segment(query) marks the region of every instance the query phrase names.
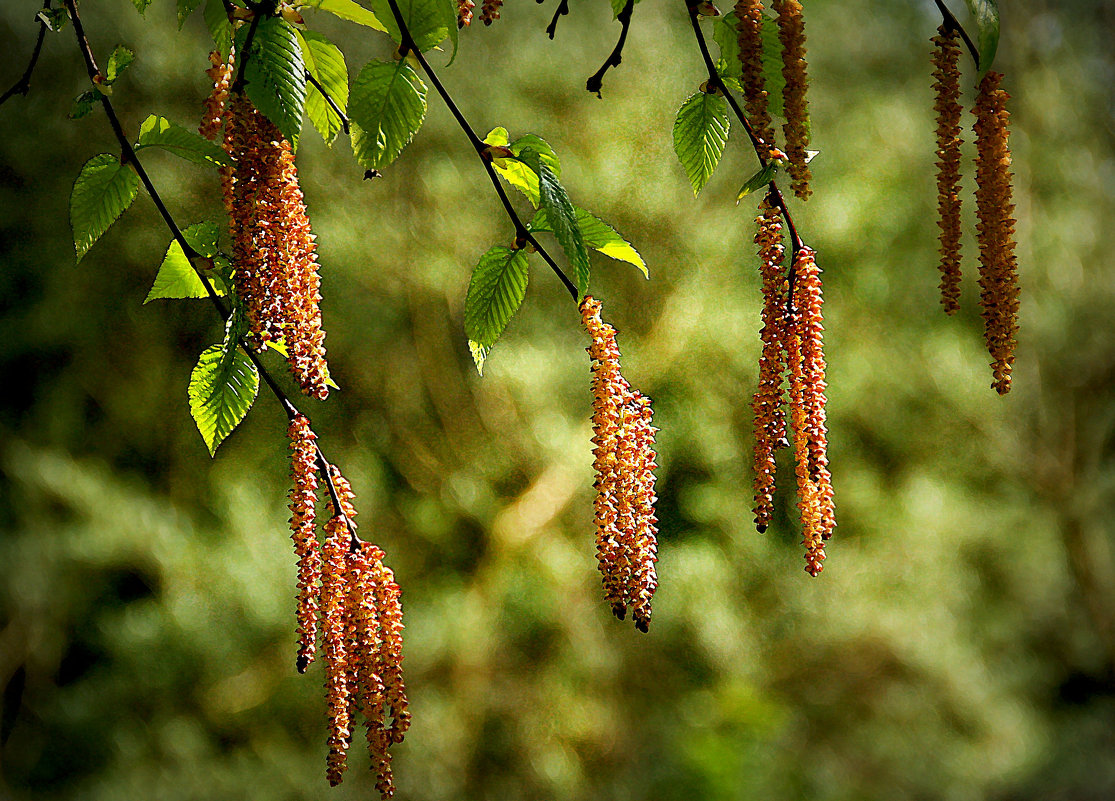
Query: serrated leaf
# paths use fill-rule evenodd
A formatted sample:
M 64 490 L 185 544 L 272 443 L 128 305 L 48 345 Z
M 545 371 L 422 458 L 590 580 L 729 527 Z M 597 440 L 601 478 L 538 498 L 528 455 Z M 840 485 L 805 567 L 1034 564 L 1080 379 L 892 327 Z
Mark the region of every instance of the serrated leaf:
M 245 68 L 245 92 L 256 108 L 277 126 L 284 137 L 296 148 L 304 114 L 306 94 L 305 67 L 300 46 L 293 27 L 280 17 L 268 17 L 259 21 Z M 242 26 L 237 33 L 237 52 L 243 52 L 243 41 L 250 26 Z
M 134 5 L 139 12 L 144 16 L 146 11 L 152 0 L 132 0 Z
M 420 51 L 425 52 L 436 46 L 457 31 L 457 18 L 456 3 L 451 0 L 397 0 L 397 4 L 413 40 Z M 371 4 L 376 14 L 396 43 L 401 43 L 401 36 L 398 25 L 387 0 L 371 0 Z
M 583 234 L 573 206 L 564 188 L 546 161 L 533 149 L 525 148 L 518 156 L 539 175 L 539 205 L 547 214 L 551 229 L 564 251 L 568 261 L 574 270 L 574 280 L 581 298 L 587 293 L 591 268 Z
M 208 297 L 208 293 L 177 240 L 172 240 L 161 264 L 153 285 L 143 304 L 159 298 L 177 299 Z M 218 226 L 211 222 L 203 222 L 189 226 L 181 232 L 189 245 L 202 256 L 212 258 L 217 257 Z M 214 274 L 213 282 L 217 295 L 225 295 L 224 281 Z
M 121 75 L 135 60 L 135 55 L 133 51 L 122 45 L 118 45 L 110 55 L 105 72 L 105 83 L 109 85 L 113 84 Z
M 483 346 L 479 343 L 469 339 L 468 346 L 471 354 L 480 376 L 483 376 L 483 372 L 484 364 L 491 349 Z
M 353 150 L 361 166 L 367 169 L 379 169 L 391 163 L 403 150 L 421 126 L 426 112 L 426 86 L 410 66 L 404 60 L 393 62 L 371 61 L 361 70 L 353 85 L 348 114 L 351 122 Z
M 537 153 L 541 161 L 547 163 L 555 175 L 560 178 L 560 161 L 552 148 L 544 139 L 533 134 L 526 134 L 509 143 L 506 129 L 501 127 L 493 129 L 484 141 L 488 144 L 508 147 L 517 158 L 528 147 Z M 538 208 L 539 204 L 538 173 L 525 164 L 514 159 L 496 158 L 492 163 L 498 174 L 527 197 L 533 207 Z
M 181 29 L 185 21 L 200 4 L 201 0 L 177 0 L 177 9 L 178 27 Z
M 233 38 L 233 30 L 222 0 L 207 0 L 203 13 L 205 22 L 216 48 L 226 60 L 231 50 Z
M 608 224 L 583 208 L 575 207 L 575 213 L 583 235 L 586 246 L 614 259 L 627 262 L 637 267 L 649 279 L 649 273 L 645 262 L 636 249 Z M 535 233 L 552 231 L 546 210 L 539 210 L 527 227 Z
M 977 25 L 977 41 L 979 52 L 979 71 L 981 78 L 990 68 L 996 54 L 1000 33 L 1000 21 L 998 8 L 996 0 L 964 0 Z
M 89 114 L 99 98 L 98 94 L 92 91 L 85 91 L 76 97 L 73 102 L 68 117 L 74 120 L 83 118 Z
M 737 204 L 747 195 L 760 189 L 767 185 L 773 180 L 778 169 L 778 162 L 770 161 L 747 180 L 738 192 L 736 200 Z
M 151 115 L 142 123 L 135 150 L 139 150 L 148 147 L 159 147 L 191 162 L 203 165 L 231 166 L 232 162 L 228 155 L 220 146 L 196 133 L 156 115 Z
M 464 318 L 465 332 L 469 340 L 489 349 L 495 344 L 520 306 L 525 296 L 528 282 L 528 256 L 525 250 L 519 250 L 497 245 L 483 254 L 473 272 L 466 296 Z
M 340 50 L 322 34 L 307 30 L 298 32 L 306 69 L 321 85 L 343 112 L 347 108 L 349 93 L 347 66 Z M 307 85 L 306 110 L 307 116 L 328 146 L 332 144 L 343 125 L 342 119 L 313 84 Z
M 77 258 L 79 262 L 89 249 L 133 202 L 138 192 L 139 178 L 131 168 L 122 164 L 117 157 L 111 154 L 101 154 L 87 160 L 73 186 L 70 202 L 70 216 Z
M 340 18 L 386 33 L 387 29 L 374 13 L 353 0 L 308 0 L 304 5 L 309 8 L 313 8 L 331 13 Z
M 237 345 L 235 337 L 229 335 L 223 344 L 214 345 L 203 351 L 191 375 L 188 391 L 190 411 L 212 457 L 221 443 L 244 418 L 258 394 L 259 374 L 249 358 Z
M 714 171 L 720 160 L 727 140 L 729 128 L 728 107 L 725 97 L 698 91 L 686 100 L 679 109 L 673 129 L 674 149 L 689 178 L 695 195 L 699 193 Z
M 733 11 L 722 16 L 714 18 L 713 25 L 713 37 L 720 50 L 720 58 L 718 62 L 718 74 L 722 77 L 728 77 L 739 78 L 742 73 L 742 68 L 736 24 L 737 18 Z

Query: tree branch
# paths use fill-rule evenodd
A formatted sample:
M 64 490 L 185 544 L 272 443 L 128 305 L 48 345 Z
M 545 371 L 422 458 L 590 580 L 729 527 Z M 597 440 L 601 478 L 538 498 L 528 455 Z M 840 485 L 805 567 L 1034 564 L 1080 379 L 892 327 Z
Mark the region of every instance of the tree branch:
M 616 45 L 613 50 L 598 71 L 587 80 L 586 87 L 588 91 L 596 94 L 598 98 L 602 97 L 601 92 L 603 76 L 610 67 L 618 67 L 622 59 L 622 51 L 628 34 L 635 0 L 627 0 L 624 6 L 617 16 L 617 20 L 621 23 L 621 31 Z
M 517 242 L 529 242 L 548 264 L 569 292 L 576 304 L 580 298 L 578 289 L 522 221 L 510 201 L 492 165 L 488 147 L 476 134 L 423 55 L 417 47 L 402 15 L 396 0 L 388 0 L 390 7 L 402 36 L 399 51 L 401 57 L 413 54 L 458 123 L 479 157 L 508 216 L 515 226 Z
M 569 13 L 568 0 L 561 0 L 561 1 L 550 22 L 545 30 L 550 40 L 554 39 L 559 18 Z
M 108 96 L 97 93 L 122 151 L 121 162 L 130 165 L 136 172 L 174 238 L 181 248 L 204 286 L 211 301 L 223 320 L 227 320 L 231 311 L 217 293 L 204 270 L 213 268 L 213 260 L 200 255 L 186 240 L 145 170 L 123 129 Z M 259 355 L 242 338 L 237 340 L 238 345 L 252 362 L 290 420 L 300 415 L 309 420 L 309 416 L 299 410 L 262 363 Z M 326 484 L 335 516 L 344 518 L 352 539 L 352 550 L 358 549 L 361 543 L 356 534 L 355 525 L 344 513 L 332 477 L 329 463 L 320 447 L 315 444 L 316 458 L 319 472 Z M 90 79 L 95 80 L 100 74 L 76 7 L 75 0 L 63 0 L 75 29 L 75 33 Z
M 941 12 L 946 29 L 952 29 L 958 31 L 961 37 L 965 43 L 978 69 L 980 61 L 978 49 L 973 42 L 963 27 L 942 0 L 935 0 L 936 5 Z
M 30 88 L 30 81 L 38 60 L 48 26 L 44 18 L 40 16 L 39 21 L 40 26 L 36 42 L 27 67 L 22 75 L 15 84 L 0 96 L 0 105 L 16 94 L 26 96 Z M 51 0 L 44 0 L 42 10 L 43 12 L 50 10 Z

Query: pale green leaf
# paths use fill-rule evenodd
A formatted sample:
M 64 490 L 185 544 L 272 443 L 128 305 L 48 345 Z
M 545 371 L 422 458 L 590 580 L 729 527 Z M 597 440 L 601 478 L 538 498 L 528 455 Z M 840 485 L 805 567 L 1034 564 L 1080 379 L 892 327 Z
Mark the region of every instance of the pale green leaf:
M 687 99 L 679 109 L 673 130 L 674 149 L 689 178 L 695 195 L 699 193 L 714 171 L 721 157 L 727 140 L 729 128 L 728 105 L 724 97 L 699 91 Z
M 491 349 L 480 344 L 472 340 L 468 340 L 468 346 L 471 354 L 478 371 L 479 375 L 483 376 L 483 370 L 486 359 L 489 354 Z
M 277 126 L 284 137 L 296 147 L 305 110 L 306 91 L 305 66 L 295 29 L 281 17 L 268 17 L 259 21 L 245 68 L 245 92 L 256 108 Z M 250 26 L 244 25 L 237 33 L 237 51 L 243 53 L 243 41 Z
M 645 262 L 636 249 L 608 224 L 583 208 L 575 207 L 575 213 L 583 235 L 586 246 L 614 259 L 627 262 L 635 266 L 649 279 L 649 273 Z M 528 227 L 533 233 L 552 232 L 548 216 L 545 210 L 538 210 Z
M 306 69 L 321 85 L 342 111 L 347 108 L 349 93 L 347 66 L 340 50 L 322 34 L 307 30 L 298 32 Z M 342 119 L 327 101 L 323 95 L 311 82 L 307 86 L 306 109 L 307 117 L 326 143 L 331 145 L 343 126 Z
M 404 60 L 393 62 L 371 61 L 361 70 L 354 83 L 348 112 L 351 124 L 353 150 L 360 164 L 367 169 L 379 169 L 389 164 L 399 155 L 421 126 L 426 112 L 426 87 L 411 67 Z
M 979 70 L 981 77 L 989 70 L 996 54 L 1000 33 L 1000 21 L 998 7 L 996 0 L 964 0 L 977 25 L 977 41 L 979 53 Z
M 136 150 L 148 147 L 158 147 L 197 164 L 218 166 L 225 165 L 231 166 L 232 162 L 228 155 L 220 146 L 192 131 L 172 123 L 160 116 L 151 115 L 141 125 L 139 137 L 136 144 Z
M 560 161 L 552 148 L 544 139 L 533 134 L 526 134 L 509 143 L 507 132 L 504 128 L 495 128 L 484 141 L 488 144 L 508 147 L 517 158 L 527 148 L 536 152 L 542 162 L 547 163 L 555 176 L 560 177 Z M 539 205 L 538 173 L 524 163 L 515 159 L 505 158 L 494 158 L 493 166 L 501 177 L 524 194 L 536 209 Z
M 383 32 L 388 32 L 388 30 L 373 12 L 353 0 L 306 0 L 305 7 L 314 8 L 331 13 L 340 18 Z
M 229 335 L 223 344 L 210 346 L 201 355 L 191 375 L 188 390 L 190 411 L 211 455 L 246 415 L 257 395 L 259 382 L 258 372 L 249 358 L 237 345 L 235 337 Z
M 121 75 L 135 60 L 135 55 L 133 51 L 122 45 L 118 45 L 110 55 L 105 71 L 105 83 L 110 85 L 116 81 Z
M 172 240 L 165 255 L 153 285 L 143 304 L 159 298 L 200 298 L 209 297 L 205 287 L 177 241 Z M 202 222 L 190 226 L 183 230 L 183 235 L 189 245 L 202 256 L 212 258 L 217 257 L 218 226 L 211 222 Z M 225 294 L 222 281 L 216 274 L 210 277 L 218 296 Z
M 111 154 L 101 154 L 87 160 L 73 186 L 70 202 L 70 216 L 78 262 L 123 212 L 129 207 L 138 193 L 139 179 L 134 170 L 122 164 L 117 157 Z

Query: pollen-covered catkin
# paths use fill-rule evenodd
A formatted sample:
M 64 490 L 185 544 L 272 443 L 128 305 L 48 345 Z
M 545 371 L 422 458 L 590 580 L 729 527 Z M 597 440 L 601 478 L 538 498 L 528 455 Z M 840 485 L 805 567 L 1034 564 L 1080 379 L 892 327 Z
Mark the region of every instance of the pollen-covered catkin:
M 1008 138 L 1009 112 L 1005 109 L 1009 96 L 1000 86 L 1003 76 L 996 72 L 988 72 L 979 85 L 975 107 L 976 173 L 977 239 L 980 251 L 980 276 L 982 316 L 985 322 L 985 337 L 992 360 L 993 378 L 992 386 L 1000 395 L 1010 391 L 1018 325 L 1019 289 L 1015 251 L 1012 192 Z
M 297 581 L 298 595 L 296 614 L 299 636 L 299 644 L 296 664 L 298 671 L 304 673 L 314 659 L 319 615 L 322 572 L 322 557 L 315 533 L 315 512 L 317 481 L 316 468 L 316 438 L 306 417 L 298 414 L 290 423 L 288 434 L 291 441 L 291 470 L 293 485 L 290 495 L 291 531 L 298 567 Z
M 763 10 L 762 0 L 737 0 L 735 6 L 736 28 L 741 68 L 740 82 L 743 88 L 748 120 L 754 132 L 769 148 L 775 146 L 762 62 L 763 44 L 762 38 Z
M 348 684 L 349 656 L 347 648 L 346 623 L 349 595 L 346 584 L 347 562 L 351 539 L 344 517 L 335 514 L 325 525 L 324 561 L 322 591 L 323 635 L 327 712 L 329 724 L 327 765 L 326 776 L 331 786 L 339 784 L 347 767 L 347 751 L 351 740 L 350 695 L 354 689 Z
M 959 35 L 954 27 L 942 25 L 933 39 L 933 64 L 936 122 L 938 213 L 938 225 L 941 230 L 940 241 L 941 302 L 947 314 L 954 314 L 959 308 L 961 273 L 961 209 L 960 190 L 961 134 L 960 73 L 959 69 L 960 49 L 958 39 Z
M 807 65 L 805 57 L 805 36 L 803 10 L 800 0 L 773 0 L 772 7 L 776 13 L 780 39 L 782 46 L 783 74 L 785 81 L 783 93 L 785 122 L 783 129 L 793 191 L 801 199 L 806 200 L 811 194 L 810 183 L 811 173 L 807 163 L 806 146 L 808 142 L 808 112 L 806 99 L 807 79 Z
M 775 451 L 785 443 L 786 434 L 783 384 L 786 356 L 785 331 L 786 281 L 782 272 L 783 250 L 780 211 L 765 199 L 760 207 L 755 238 L 758 252 L 764 302 L 760 335 L 762 347 L 759 363 L 759 382 L 751 402 L 754 418 L 753 482 L 755 506 L 755 524 L 760 533 L 767 529 L 773 516 L 776 465 Z
M 503 0 L 483 0 L 480 17 L 482 22 L 487 26 L 492 24 L 495 20 L 500 18 L 500 10 L 503 4 Z
M 457 0 L 457 22 L 459 30 L 470 25 L 473 17 L 473 10 L 475 7 L 473 0 Z
M 199 134 L 210 140 L 216 140 L 219 135 L 228 98 L 231 79 L 233 59 L 231 53 L 227 62 L 221 58 L 219 51 L 215 50 L 208 55 L 211 65 L 206 73 L 214 83 L 210 94 L 205 101 L 205 111 L 199 127 Z

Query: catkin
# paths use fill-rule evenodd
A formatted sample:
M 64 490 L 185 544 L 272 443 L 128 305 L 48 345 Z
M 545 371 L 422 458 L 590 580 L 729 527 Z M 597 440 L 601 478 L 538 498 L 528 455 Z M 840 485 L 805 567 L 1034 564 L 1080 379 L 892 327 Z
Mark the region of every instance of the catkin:
M 475 7 L 473 0 L 457 0 L 457 22 L 459 30 L 470 25 L 473 17 L 473 10 Z
M 737 0 L 735 6 L 736 28 L 741 68 L 740 82 L 743 88 L 748 119 L 755 134 L 770 148 L 774 146 L 774 140 L 762 61 L 763 47 L 762 35 L 763 15 L 763 0 Z
M 807 162 L 806 146 L 808 142 L 808 112 L 806 99 L 807 79 L 807 66 L 805 56 L 805 36 L 802 6 L 800 0 L 773 0 L 772 7 L 776 13 L 782 52 L 783 66 L 782 71 L 785 81 L 783 97 L 786 122 L 783 129 L 793 191 L 803 201 L 813 193 L 809 186 L 811 175 Z
M 290 507 L 292 515 L 290 523 L 298 567 L 297 585 L 298 595 L 296 616 L 299 635 L 299 646 L 296 664 L 298 671 L 304 673 L 314 659 L 319 615 L 322 572 L 322 557 L 315 533 L 315 512 L 317 481 L 316 468 L 316 436 L 310 428 L 308 419 L 299 414 L 290 423 L 292 489 Z
M 227 102 L 232 75 L 233 58 L 231 53 L 227 62 L 221 58 L 219 51 L 215 50 L 209 53 L 210 67 L 206 72 L 213 84 L 211 92 L 205 102 L 205 111 L 199 127 L 199 134 L 210 140 L 216 140 L 220 132 Z
M 960 82 L 958 33 L 954 27 L 942 25 L 933 39 L 933 64 L 936 122 L 938 213 L 938 225 L 941 230 L 940 241 L 941 302 L 947 314 L 954 314 L 959 308 L 961 273 L 961 202 L 960 198 L 961 126 Z
M 480 17 L 482 22 L 487 26 L 491 25 L 495 20 L 500 18 L 500 10 L 503 4 L 503 0 L 483 0 Z

